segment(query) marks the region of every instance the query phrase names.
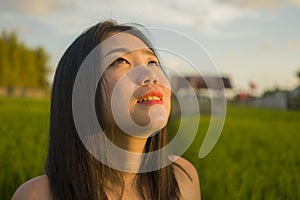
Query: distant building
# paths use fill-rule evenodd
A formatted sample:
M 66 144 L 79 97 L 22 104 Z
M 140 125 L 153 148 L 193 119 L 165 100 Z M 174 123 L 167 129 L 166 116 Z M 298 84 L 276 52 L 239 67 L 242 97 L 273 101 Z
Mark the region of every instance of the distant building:
M 268 108 L 281 109 L 285 110 L 288 109 L 300 109 L 300 86 L 291 91 L 280 91 L 282 90 L 267 91 L 262 97 L 258 98 L 257 98 L 251 103 L 255 106 Z
M 223 89 L 223 88 L 227 89 L 231 89 L 232 87 L 230 79 L 226 77 L 206 76 L 189 76 L 183 77 L 173 76 L 172 78 L 172 82 L 173 90 L 177 90 L 181 88 L 191 87 L 197 89 Z
M 192 105 L 199 105 L 200 113 L 211 113 L 211 98 L 222 99 L 226 98 L 224 96 L 223 89 L 233 89 L 229 78 L 224 77 L 204 76 L 206 77 L 200 76 L 189 76 L 183 77 L 173 76 L 171 81 L 172 89 L 176 94 L 177 102 L 178 100 L 182 103 L 181 110 L 182 114 L 198 114 L 198 108 L 196 108 Z
M 261 98 L 258 98 L 253 101 L 253 105 L 260 107 L 270 108 L 281 109 L 288 109 L 288 96 L 289 92 L 288 91 L 284 91 L 276 90 L 274 91 L 268 92 L 264 94 Z

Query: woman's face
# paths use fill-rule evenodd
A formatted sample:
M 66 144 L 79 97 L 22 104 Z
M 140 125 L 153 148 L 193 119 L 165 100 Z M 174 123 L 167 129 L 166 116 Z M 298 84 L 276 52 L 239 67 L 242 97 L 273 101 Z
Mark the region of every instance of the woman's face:
M 106 68 L 101 79 L 102 94 L 106 94 L 107 97 L 103 99 L 104 103 L 104 110 L 115 124 L 122 130 L 128 134 L 138 137 L 148 137 L 153 133 L 164 127 L 167 123 L 170 112 L 170 85 L 168 80 L 164 75 L 160 68 L 158 60 L 154 53 L 138 38 L 128 33 L 123 32 L 119 33 L 114 32 L 108 34 L 105 41 L 101 43 L 101 55 L 102 67 Z

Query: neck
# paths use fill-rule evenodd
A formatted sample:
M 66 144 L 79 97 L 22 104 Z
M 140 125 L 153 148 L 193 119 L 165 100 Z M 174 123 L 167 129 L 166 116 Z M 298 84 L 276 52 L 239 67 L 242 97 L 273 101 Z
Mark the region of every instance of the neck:
M 118 128 L 115 128 L 113 132 L 113 135 L 109 136 L 109 137 L 113 142 L 116 145 L 126 151 L 128 151 L 134 153 L 143 153 L 144 151 L 145 145 L 147 141 L 147 138 L 142 138 L 136 137 L 129 135 Z
M 135 153 L 143 153 L 144 151 L 145 146 L 147 139 L 148 138 L 139 138 L 132 136 L 128 135 L 125 133 L 121 134 L 117 134 L 118 139 L 114 141 L 115 144 L 121 148 L 127 151 Z
M 125 171 L 121 170 L 121 174 L 129 180 L 133 180 L 133 176 L 131 175 L 135 175 L 138 171 L 140 167 L 141 161 L 142 163 L 142 158 L 144 151 L 145 145 L 147 141 L 147 138 L 138 138 L 127 134 L 118 129 L 116 131 L 116 129 L 111 133 L 113 134 L 108 134 L 109 139 L 117 146 L 123 150 L 122 157 L 117 158 L 116 156 L 110 157 L 110 158 L 114 160 L 113 162 L 121 167 Z
M 128 157 L 124 159 L 125 161 L 124 165 L 126 165 L 131 169 L 133 169 L 133 171 L 138 171 L 142 158 L 142 153 L 144 153 L 144 149 L 147 141 L 147 138 L 140 138 L 129 135 L 125 133 L 120 130 L 119 130 L 115 132 L 115 136 L 114 143 L 121 148 L 127 151 L 138 154 L 141 154 L 140 156 L 134 157 L 128 155 Z M 136 173 L 125 172 L 121 172 L 122 177 L 123 177 L 125 188 L 129 187 L 127 188 L 135 187 L 136 175 Z

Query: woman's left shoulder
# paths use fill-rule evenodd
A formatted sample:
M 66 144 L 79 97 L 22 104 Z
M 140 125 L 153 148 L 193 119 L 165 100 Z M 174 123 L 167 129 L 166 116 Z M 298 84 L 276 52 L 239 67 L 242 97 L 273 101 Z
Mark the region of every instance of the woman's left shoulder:
M 170 158 L 170 160 L 174 161 L 174 171 L 180 190 L 182 197 L 183 200 L 187 199 L 192 200 L 199 200 L 201 199 L 200 188 L 198 173 L 195 167 L 192 163 L 185 159 L 181 157 L 173 155 L 172 155 L 168 157 Z

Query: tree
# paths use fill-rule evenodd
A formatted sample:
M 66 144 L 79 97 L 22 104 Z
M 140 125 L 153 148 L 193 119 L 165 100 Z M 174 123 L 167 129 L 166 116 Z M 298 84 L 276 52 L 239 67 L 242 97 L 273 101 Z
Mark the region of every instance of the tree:
M 298 79 L 300 84 L 300 69 L 297 73 Z
M 7 41 L 7 34 L 6 32 L 2 32 L 2 34 L 0 38 L 0 85 L 7 85 L 9 77 L 9 61 L 8 54 L 9 56 Z
M 44 49 L 40 47 L 33 49 L 28 47 L 19 41 L 16 33 L 14 32 L 8 33 L 4 31 L 0 37 L 0 86 L 5 87 L 15 87 L 38 88 L 46 88 L 48 84 L 47 83 L 48 63 L 49 57 Z

